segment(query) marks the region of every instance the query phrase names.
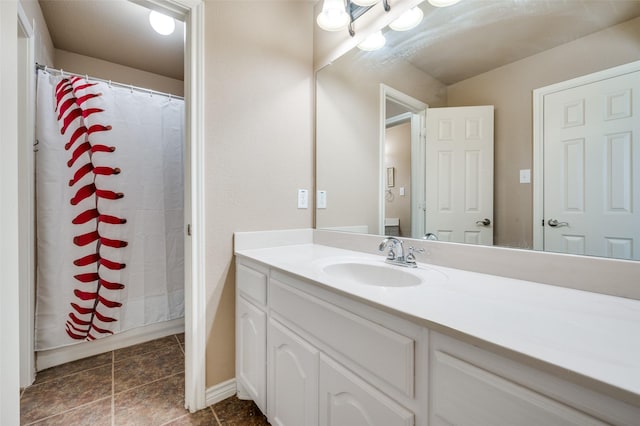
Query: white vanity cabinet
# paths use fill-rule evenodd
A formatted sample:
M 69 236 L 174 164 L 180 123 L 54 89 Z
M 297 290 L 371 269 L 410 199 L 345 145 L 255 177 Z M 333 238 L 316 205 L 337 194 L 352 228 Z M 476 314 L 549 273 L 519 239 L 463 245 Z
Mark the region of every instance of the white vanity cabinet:
M 481 426 L 640 425 L 640 407 L 592 389 L 589 378 L 575 376 L 575 380 L 560 378 L 534 358 L 498 348 L 494 343 L 448 333 L 447 328 L 400 315 L 334 289 L 239 256 L 237 262 L 237 379 L 239 396 L 252 398 L 275 426 L 357 426 L 361 425 L 400 426 Z

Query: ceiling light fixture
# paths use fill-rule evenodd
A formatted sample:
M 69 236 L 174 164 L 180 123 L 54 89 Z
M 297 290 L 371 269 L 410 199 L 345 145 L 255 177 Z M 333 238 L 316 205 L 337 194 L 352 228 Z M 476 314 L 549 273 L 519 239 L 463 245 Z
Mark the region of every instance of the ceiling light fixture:
M 320 27 L 321 28 L 327 31 L 338 31 L 347 27 L 350 21 L 350 16 L 346 11 L 344 0 L 324 0 L 324 1 L 321 13 L 317 17 L 317 22 Z
M 170 17 L 155 11 L 151 11 L 149 15 L 149 20 L 150 24 L 154 30 L 158 33 L 162 35 L 169 35 L 173 33 L 175 29 L 175 23 L 174 19 Z
M 428 1 L 432 6 L 439 7 L 445 7 L 453 5 L 457 3 L 462 0 L 428 0 Z
M 362 42 L 356 46 L 360 49 L 366 51 L 372 51 L 377 50 L 381 48 L 386 44 L 386 40 L 381 30 L 376 32 L 375 32 L 370 35 Z
M 399 31 L 406 31 L 410 30 L 414 28 L 422 21 L 424 16 L 423 12 L 420 8 L 416 6 L 403 13 L 398 19 L 397 19 L 388 25 L 392 30 Z

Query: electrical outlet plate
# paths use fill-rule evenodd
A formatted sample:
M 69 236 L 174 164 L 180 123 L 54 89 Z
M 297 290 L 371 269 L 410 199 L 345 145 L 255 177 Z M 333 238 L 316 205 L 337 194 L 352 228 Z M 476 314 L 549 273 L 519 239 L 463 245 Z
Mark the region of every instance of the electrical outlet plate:
M 327 194 L 325 190 L 318 190 L 317 193 L 317 200 L 316 204 L 318 209 L 326 209 L 327 207 Z
M 520 171 L 520 183 L 530 183 L 531 181 L 531 170 L 529 169 L 523 169 L 521 170 Z
M 299 189 L 298 192 L 298 209 L 304 209 L 308 208 L 308 190 L 306 189 Z

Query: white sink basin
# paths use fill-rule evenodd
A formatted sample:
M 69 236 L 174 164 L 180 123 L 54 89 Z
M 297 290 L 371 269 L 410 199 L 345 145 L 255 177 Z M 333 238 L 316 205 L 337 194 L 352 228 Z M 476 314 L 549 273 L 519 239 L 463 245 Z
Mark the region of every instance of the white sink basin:
M 410 269 L 402 269 L 402 267 L 389 265 L 382 263 L 381 264 L 356 261 L 343 262 L 328 264 L 322 268 L 323 272 L 332 277 L 339 279 L 346 280 L 372 286 L 393 287 L 400 287 L 415 286 L 423 283 L 423 280 L 418 274 L 412 273 Z

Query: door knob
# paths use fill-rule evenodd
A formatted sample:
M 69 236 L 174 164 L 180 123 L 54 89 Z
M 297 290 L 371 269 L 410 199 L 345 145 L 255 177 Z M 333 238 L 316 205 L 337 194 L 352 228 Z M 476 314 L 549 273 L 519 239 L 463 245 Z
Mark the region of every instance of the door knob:
M 487 218 L 485 218 L 482 220 L 476 221 L 477 226 L 478 225 L 485 226 L 489 226 L 491 224 L 491 220 Z
M 569 226 L 569 223 L 567 222 L 559 222 L 558 220 L 554 219 L 549 219 L 547 223 L 548 223 L 549 226 L 554 227 L 560 227 Z

